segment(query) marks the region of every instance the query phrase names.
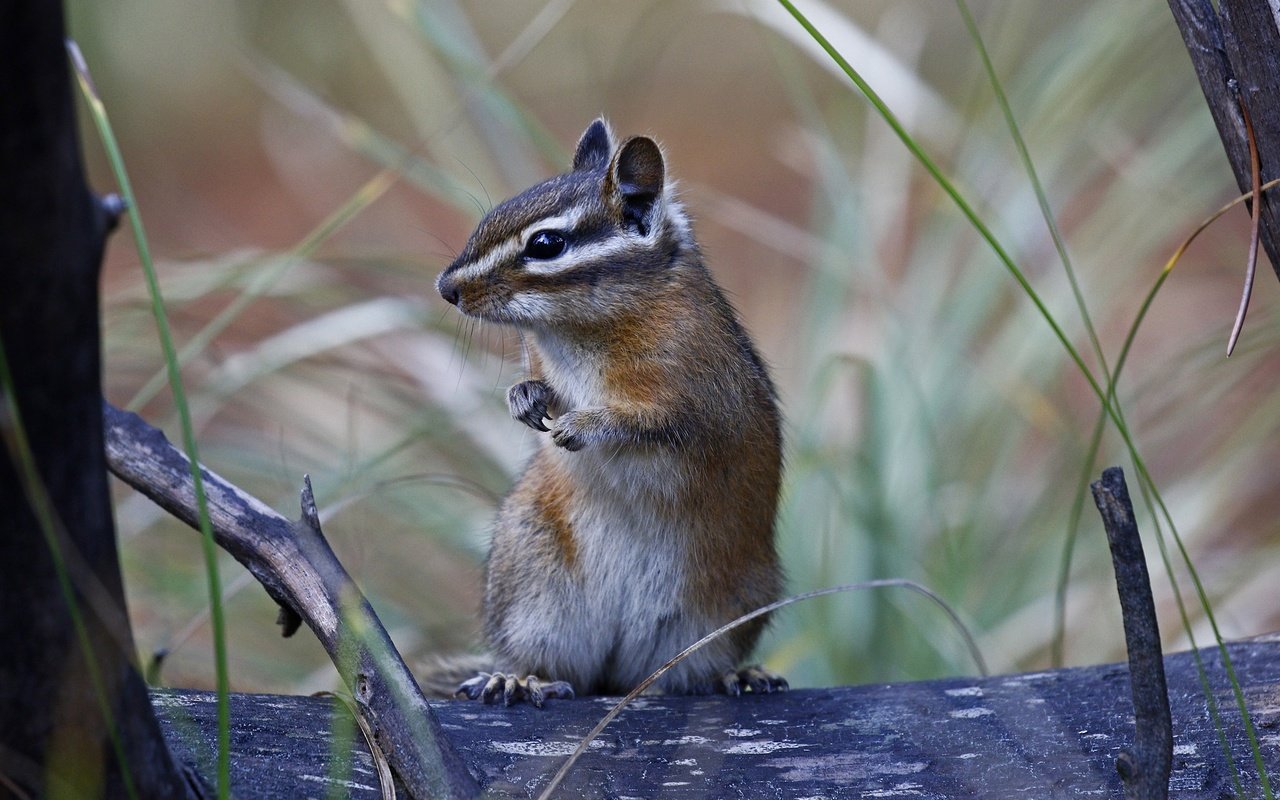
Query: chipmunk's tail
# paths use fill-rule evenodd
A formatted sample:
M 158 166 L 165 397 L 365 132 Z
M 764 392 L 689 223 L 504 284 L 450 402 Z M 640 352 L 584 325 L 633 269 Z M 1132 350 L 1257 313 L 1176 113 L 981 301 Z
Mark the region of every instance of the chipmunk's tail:
M 494 672 L 496 668 L 492 654 L 470 654 L 430 655 L 420 660 L 413 671 L 424 694 L 430 698 L 453 698 L 455 693 L 463 682 L 475 677 L 479 672 Z

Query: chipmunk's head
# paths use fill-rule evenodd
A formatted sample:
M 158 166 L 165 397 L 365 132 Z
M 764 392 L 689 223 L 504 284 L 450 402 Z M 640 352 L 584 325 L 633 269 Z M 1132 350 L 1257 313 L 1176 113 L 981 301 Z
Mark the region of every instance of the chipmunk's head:
M 436 285 L 443 298 L 470 316 L 534 329 L 598 324 L 636 307 L 636 299 L 662 281 L 681 260 L 676 257 L 692 244 L 688 223 L 667 179 L 662 151 L 650 137 L 632 137 L 616 146 L 609 125 L 599 118 L 587 128 L 577 145 L 571 171 L 547 180 L 498 205 L 483 218 L 456 260 L 439 277 Z

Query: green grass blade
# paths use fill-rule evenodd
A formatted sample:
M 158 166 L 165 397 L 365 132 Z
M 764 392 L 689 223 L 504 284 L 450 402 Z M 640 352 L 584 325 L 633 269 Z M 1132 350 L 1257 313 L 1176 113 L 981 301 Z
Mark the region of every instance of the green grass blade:
M 1161 560 L 1168 574 L 1180 620 L 1187 635 L 1196 667 L 1197 675 L 1224 758 L 1224 762 L 1230 766 L 1232 782 L 1237 798 L 1246 797 L 1238 767 L 1232 754 L 1224 723 L 1203 662 L 1180 586 L 1174 573 L 1172 560 L 1165 538 L 1162 533 L 1159 518 L 1155 513 L 1152 494 L 1146 482 L 1140 479 L 1138 483 L 1143 502 L 1152 518 L 1156 528 L 1156 540 Z
M 1023 166 L 1026 171 L 1042 215 L 1062 264 L 1088 336 L 1105 378 L 1108 372 L 1106 359 L 1063 238 L 1022 134 L 979 31 L 965 0 L 955 0 L 969 34 L 974 44 Z
M 1060 561 L 1059 576 L 1055 589 L 1054 610 L 1054 631 L 1050 642 L 1051 662 L 1054 667 L 1063 667 L 1065 659 L 1064 649 L 1066 626 L 1066 597 L 1070 581 L 1070 574 L 1075 544 L 1077 540 L 1088 488 L 1093 477 L 1107 418 L 1105 409 L 1100 409 L 1090 440 L 1072 506 Z
M 1061 262 L 1088 336 L 1104 377 L 1111 379 L 1104 353 L 1063 238 L 1027 146 L 977 25 L 965 0 L 956 0 L 957 7 L 977 52 L 1020 159 Z M 1065 634 L 1065 601 L 1074 549 L 1089 485 L 1105 428 L 1106 413 L 1102 410 L 1093 431 L 1073 504 L 1063 548 L 1059 579 L 1055 595 L 1054 633 L 1051 643 L 1051 661 L 1056 666 L 1061 666 L 1064 658 L 1063 645 Z
M 486 209 L 460 182 L 444 170 L 432 163 L 420 153 L 421 147 L 411 149 L 382 133 L 353 112 L 330 105 L 309 86 L 295 78 L 287 71 L 264 59 L 248 58 L 242 62 L 245 75 L 282 105 L 303 116 L 320 120 L 327 126 L 335 138 L 363 157 L 385 168 L 397 171 L 404 179 L 430 196 L 440 200 L 463 212 L 483 214 Z
M 68 39 L 68 44 L 82 93 L 87 103 L 121 193 L 128 205 L 128 215 L 139 258 L 152 301 L 152 309 L 168 371 L 170 387 L 180 420 L 184 449 L 190 463 L 195 490 L 209 593 L 214 646 L 218 716 L 217 790 L 219 799 L 228 798 L 230 793 L 230 747 L 229 682 L 227 663 L 226 630 L 217 559 L 218 551 L 213 536 L 197 446 L 175 348 L 146 236 L 122 156 L 104 105 L 93 84 L 86 64 L 77 46 Z

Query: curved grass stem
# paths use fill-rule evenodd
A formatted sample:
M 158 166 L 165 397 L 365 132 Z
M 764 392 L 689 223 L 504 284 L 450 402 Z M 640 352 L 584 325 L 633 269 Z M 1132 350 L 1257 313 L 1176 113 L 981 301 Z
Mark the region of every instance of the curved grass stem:
M 548 800 L 572 767 L 593 741 L 622 711 L 631 702 L 638 697 L 669 670 L 702 647 L 741 625 L 790 605 L 823 596 L 875 588 L 905 588 L 922 595 L 938 605 L 961 634 L 980 673 L 984 677 L 988 675 L 988 669 L 974 638 L 957 614 L 941 597 L 927 587 L 909 579 L 894 578 L 873 580 L 818 589 L 784 598 L 745 614 L 713 631 L 686 648 L 649 676 L 618 702 L 581 741 L 539 796 L 539 800 Z

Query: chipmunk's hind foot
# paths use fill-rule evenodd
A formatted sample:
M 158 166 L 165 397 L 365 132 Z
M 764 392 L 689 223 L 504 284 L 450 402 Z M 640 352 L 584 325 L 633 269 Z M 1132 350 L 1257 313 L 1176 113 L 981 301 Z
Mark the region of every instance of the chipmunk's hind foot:
M 757 665 L 731 670 L 721 674 L 717 690 L 732 696 L 738 696 L 747 691 L 756 694 L 765 694 L 786 691 L 790 688 L 786 679 Z
M 500 699 L 505 707 L 521 701 L 527 701 L 535 707 L 542 708 L 546 699 L 573 699 L 575 695 L 572 685 L 565 681 L 553 681 L 545 682 L 532 674 L 520 679 L 514 674 L 480 672 L 476 676 L 462 683 L 455 693 L 455 697 L 464 697 L 474 700 L 479 699 L 488 705 Z

